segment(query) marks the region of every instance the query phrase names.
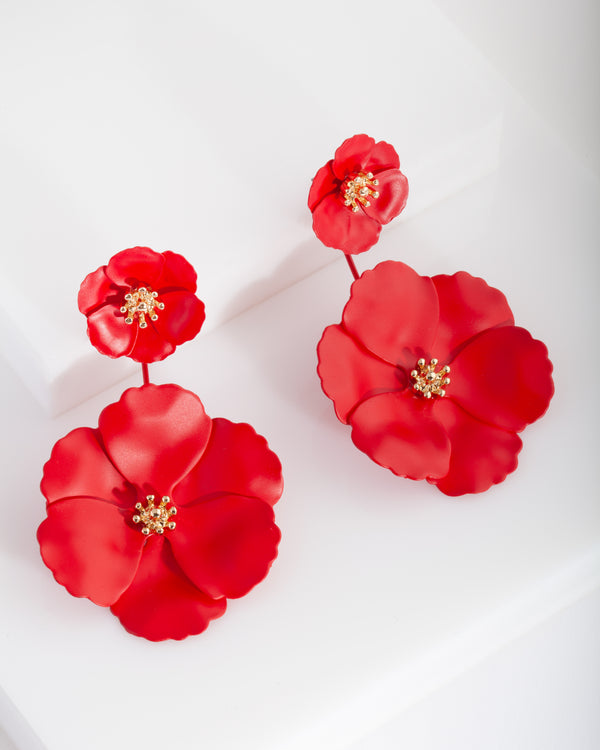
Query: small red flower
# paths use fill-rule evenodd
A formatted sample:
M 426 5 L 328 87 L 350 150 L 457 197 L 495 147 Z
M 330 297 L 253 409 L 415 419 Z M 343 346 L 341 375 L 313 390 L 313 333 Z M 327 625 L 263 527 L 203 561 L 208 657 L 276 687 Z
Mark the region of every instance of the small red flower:
M 137 362 L 148 363 L 162 360 L 174 352 L 176 346 L 195 337 L 205 320 L 204 305 L 196 296 L 196 272 L 184 257 L 172 252 L 157 253 L 147 247 L 136 247 L 119 252 L 104 266 L 89 274 L 81 284 L 78 297 L 78 305 L 81 312 L 86 315 L 88 336 L 99 352 L 113 358 L 127 355 Z
M 101 411 L 98 429 L 77 428 L 57 442 L 45 467 L 41 488 L 47 500 L 47 515 L 37 531 L 42 557 L 57 579 L 73 596 L 86 597 L 100 606 L 108 606 L 130 633 L 155 641 L 181 638 L 204 631 L 211 620 L 224 614 L 227 598 L 241 597 L 265 577 L 277 553 L 280 534 L 271 509 L 282 493 L 281 464 L 264 439 L 248 425 L 208 417 L 197 395 L 171 384 L 159 386 L 147 385 L 125 391 L 120 400 Z
M 545 413 L 553 393 L 552 366 L 543 343 L 533 339 L 525 329 L 516 326 L 504 294 L 462 271 L 450 276 L 422 277 L 404 263 L 388 261 L 365 273 L 352 285 L 351 297 L 344 310 L 341 324 L 326 327 L 318 348 L 320 378 L 325 394 L 334 401 L 337 418 L 351 426 L 354 444 L 382 466 L 403 477 L 427 480 L 448 495 L 482 492 L 515 470 L 522 443 L 517 434 Z
M 316 173 L 309 192 L 308 205 L 313 215 L 313 229 L 318 238 L 327 246 L 341 250 L 346 254 L 356 254 L 366 251 L 377 242 L 382 225 L 388 223 L 404 209 L 408 195 L 408 181 L 400 171 L 399 157 L 393 147 L 384 141 L 378 142 L 363 133 L 347 139 L 337 150 L 334 157 Z

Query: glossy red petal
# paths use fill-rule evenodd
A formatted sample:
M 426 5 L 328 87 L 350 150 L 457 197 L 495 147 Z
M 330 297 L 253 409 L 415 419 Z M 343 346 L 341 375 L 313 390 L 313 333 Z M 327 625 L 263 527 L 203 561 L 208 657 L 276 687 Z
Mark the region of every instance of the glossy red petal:
M 316 207 L 313 213 L 313 230 L 320 241 L 327 246 L 341 250 L 347 254 L 356 254 L 366 251 L 377 242 L 381 229 L 379 222 L 373 220 L 361 211 L 355 213 L 345 206 L 338 193 L 327 194 Z
M 112 304 L 101 306 L 87 317 L 87 330 L 90 341 L 99 352 L 110 357 L 115 358 L 129 354 L 135 342 L 137 326 L 125 324 L 123 314 L 119 312 L 119 307 Z
M 365 401 L 356 408 L 349 420 L 352 427 L 352 438 L 355 445 L 377 463 L 398 475 L 414 479 L 444 476 L 448 471 L 450 455 L 450 442 L 443 427 L 436 419 L 430 404 L 406 391 L 379 395 Z
M 451 443 L 451 449 L 449 471 L 444 477 L 428 480 L 448 495 L 457 496 L 462 494 L 483 492 L 493 485 L 502 482 L 506 476 L 517 468 L 519 452 L 522 446 L 521 438 L 514 433 L 481 422 L 473 418 L 446 397 L 435 403 L 435 414 L 445 428 Z
M 198 588 L 215 598 L 222 596 L 236 598 L 244 595 L 265 577 L 276 555 L 281 533 L 275 524 L 272 508 L 267 504 L 255 498 L 227 495 L 183 508 L 177 516 L 177 527 L 169 534 L 174 556 L 186 574 Z
M 451 382 L 447 390 L 448 395 L 474 417 L 507 430 L 518 432 L 544 414 L 553 394 L 552 367 L 545 345 L 540 341 L 533 339 L 527 330 L 519 327 L 505 326 L 486 331 L 475 338 L 459 353 L 452 363 Z
M 411 370 L 419 357 L 427 355 L 436 333 L 438 320 L 438 302 L 436 292 L 430 278 L 419 276 L 411 267 L 399 262 L 387 261 L 366 272 L 351 286 L 351 297 L 343 311 L 343 323 L 350 334 L 376 355 L 394 365 L 400 364 Z
M 87 275 L 81 284 L 78 295 L 78 308 L 82 313 L 87 315 L 94 309 L 107 303 L 107 301 L 114 301 L 120 289 L 114 284 L 106 274 L 106 267 L 104 266 Z
M 119 252 L 111 258 L 106 268 L 107 275 L 116 285 L 124 287 L 136 287 L 142 285 L 154 287 L 154 282 L 160 277 L 164 261 L 163 255 L 145 247 L 135 247 Z
M 211 422 L 197 396 L 191 392 L 172 384 L 158 386 L 152 384 L 126 390 L 118 402 L 108 406 L 100 413 L 99 428 L 107 452 L 116 467 L 126 479 L 142 490 L 144 494 L 170 495 L 173 487 L 198 462 L 204 451 L 211 431 Z
M 184 575 L 175 561 L 169 543 L 165 538 L 153 536 L 148 539 L 138 570 L 132 583 L 118 601 L 111 606 L 111 610 L 118 618 L 128 632 L 152 641 L 171 639 L 179 640 L 203 632 L 212 620 L 221 616 L 226 608 L 226 599 L 214 600 L 196 588 Z
M 361 208 L 368 216 L 382 224 L 386 224 L 401 213 L 406 204 L 408 196 L 408 180 L 398 169 L 382 171 L 375 176 L 378 181 L 376 189 L 379 194 L 378 198 L 370 197 L 370 206 Z
M 482 279 L 461 271 L 452 275 L 440 275 L 431 277 L 439 298 L 439 324 L 436 340 L 432 347 L 432 354 L 445 364 L 452 359 L 458 347 L 469 340 L 473 336 L 489 328 L 504 325 L 512 325 L 514 321 L 512 313 L 505 296 L 502 292 L 490 286 Z
M 149 363 L 161 361 L 171 354 L 175 351 L 175 345 L 168 340 L 150 323 L 145 329 L 140 329 L 135 322 L 132 327 L 135 327 L 135 340 L 129 355 L 134 361 L 142 363 Z
M 320 168 L 313 179 L 309 192 L 308 201 L 309 208 L 312 212 L 325 195 L 330 193 L 339 192 L 340 186 L 340 182 L 333 173 L 332 168 L 333 160 L 330 160 L 326 165 Z
M 84 496 L 102 498 L 125 508 L 133 507 L 138 498 L 135 490 L 114 467 L 103 448 L 98 430 L 83 427 L 75 429 L 55 444 L 50 457 L 44 468 L 41 490 L 49 503 L 68 497 Z
M 209 441 L 201 459 L 174 489 L 173 494 L 174 502 L 178 505 L 186 505 L 199 499 L 213 496 L 217 494 L 236 494 L 256 497 L 271 505 L 275 504 L 281 495 L 283 488 L 283 483 L 280 460 L 268 447 L 267 441 L 249 425 L 244 423 L 234 423 L 222 418 L 217 418 L 212 421 L 213 426 Z
M 149 322 L 149 327 L 153 327 L 161 339 L 164 339 L 175 345 L 191 340 L 198 334 L 205 319 L 205 310 L 203 302 L 192 293 L 185 290 L 168 292 L 160 295 L 160 300 L 165 306 L 163 310 L 157 312 L 158 316 L 157 320 Z M 143 329 L 138 336 L 139 339 L 148 329 Z
M 374 139 L 361 133 L 348 139 L 336 150 L 333 162 L 333 173 L 341 180 L 360 171 L 375 173 L 387 169 L 399 169 L 400 164 L 398 156 L 393 146 L 383 141 L 376 143 Z
M 50 504 L 47 508 L 48 517 L 40 526 L 37 534 L 43 560 L 53 573 L 56 580 L 74 596 L 87 598 L 101 606 L 108 606 L 115 602 L 132 581 L 139 562 L 144 542 L 142 534 L 128 526 L 122 511 L 113 504 L 90 498 L 76 497 Z
M 361 345 L 340 325 L 332 325 L 325 329 L 317 350 L 319 362 L 318 372 L 324 392 L 334 403 L 336 414 L 342 422 L 347 423 L 348 415 L 357 404 L 370 397 L 382 393 L 401 390 L 407 386 L 406 372 L 376 357 Z
M 195 270 L 191 264 L 181 255 L 170 251 L 166 251 L 162 254 L 164 261 L 160 276 L 155 280 L 153 288 L 160 294 L 161 290 L 172 289 L 184 289 L 195 294 L 197 286 L 197 275 Z

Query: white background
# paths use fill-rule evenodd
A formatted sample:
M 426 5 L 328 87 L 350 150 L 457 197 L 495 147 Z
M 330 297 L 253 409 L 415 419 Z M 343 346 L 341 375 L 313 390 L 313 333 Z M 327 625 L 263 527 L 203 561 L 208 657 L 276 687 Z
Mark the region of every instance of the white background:
M 599 673 L 597 593 L 600 526 L 595 468 L 598 453 L 597 334 L 598 226 L 598 63 L 592 39 L 599 26 L 595 4 L 439 2 L 526 100 L 507 98 L 500 165 L 495 174 L 409 220 L 391 226 L 375 252 L 358 260 L 360 270 L 390 256 L 404 259 L 423 273 L 450 272 L 461 266 L 505 290 L 518 321 L 547 343 L 556 367 L 557 394 L 546 418 L 526 431 L 518 473 L 483 496 L 451 502 L 427 486 L 398 480 L 357 453 L 319 388 L 314 373 L 314 346 L 324 325 L 337 320 L 348 291 L 347 268 L 339 261 L 184 349 L 152 372 L 157 382 L 173 380 L 200 393 L 210 414 L 250 421 L 267 436 L 284 463 L 287 489 L 277 514 L 284 534 L 281 554 L 269 578 L 198 639 L 156 646 L 132 639 L 101 609 L 66 596 L 39 562 L 32 533 L 44 513 L 36 485 L 51 444 L 73 426 L 93 424 L 101 407 L 119 396 L 119 386 L 50 421 L 10 371 L 2 369 L 2 405 L 7 425 L 3 452 L 4 520 L 1 530 L 3 611 L 1 680 L 11 704 L 0 701 L 8 728 L 21 734 L 23 750 L 36 746 L 10 707 L 16 705 L 50 750 L 168 742 L 177 750 L 203 742 L 212 748 L 419 748 L 593 748 L 599 743 L 596 703 Z M 147 736 L 135 714 L 159 696 L 171 717 Z M 178 731 L 194 724 L 199 738 Z M 298 231 L 311 233 L 307 219 Z

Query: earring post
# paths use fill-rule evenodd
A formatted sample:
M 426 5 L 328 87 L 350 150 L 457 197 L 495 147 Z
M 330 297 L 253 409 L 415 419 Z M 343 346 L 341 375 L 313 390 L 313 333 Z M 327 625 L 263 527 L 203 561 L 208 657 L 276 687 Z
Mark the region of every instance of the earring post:
M 359 278 L 359 274 L 357 270 L 354 262 L 351 256 L 345 253 L 345 257 L 349 267 L 354 279 L 356 280 Z

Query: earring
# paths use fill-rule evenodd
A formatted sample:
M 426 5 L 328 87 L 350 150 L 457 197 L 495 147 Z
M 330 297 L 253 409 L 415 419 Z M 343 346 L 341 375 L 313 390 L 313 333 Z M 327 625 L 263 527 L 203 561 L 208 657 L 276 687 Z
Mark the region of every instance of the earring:
M 150 384 L 148 364 L 165 358 L 198 333 L 204 320 L 204 305 L 196 296 L 196 272 L 179 254 L 138 247 L 123 251 L 85 278 L 79 291 L 79 309 L 86 315 L 89 339 L 100 352 L 111 357 L 128 356 L 142 364 L 144 385 L 127 389 L 116 403 L 110 404 L 100 413 L 97 428 L 79 427 L 57 442 L 45 467 L 41 487 L 46 500 L 47 517 L 37 529 L 42 558 L 58 582 L 74 596 L 85 597 L 115 614 L 128 632 L 150 640 L 181 639 L 200 632 L 225 612 L 227 599 L 241 597 L 264 578 L 276 556 L 281 533 L 274 521 L 273 507 L 283 490 L 280 460 L 250 425 L 207 416 L 199 396 L 174 384 Z
M 454 496 L 485 491 L 515 470 L 522 443 L 518 433 L 545 414 L 553 394 L 552 367 L 545 345 L 516 324 L 504 293 L 462 270 L 452 275 L 422 276 L 402 262 L 386 261 L 359 276 L 352 255 L 366 251 L 378 240 L 381 226 L 400 214 L 409 191 L 395 151 L 390 145 L 359 134 L 345 141 L 313 180 L 308 202 L 316 235 L 325 244 L 343 251 L 354 278 L 340 324 L 327 326 L 318 345 L 318 372 L 324 393 L 333 401 L 338 420 L 350 426 L 353 443 L 376 463 L 400 476 L 416 480 L 425 479 L 444 493 Z

